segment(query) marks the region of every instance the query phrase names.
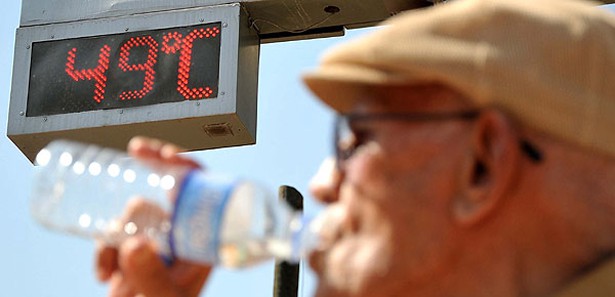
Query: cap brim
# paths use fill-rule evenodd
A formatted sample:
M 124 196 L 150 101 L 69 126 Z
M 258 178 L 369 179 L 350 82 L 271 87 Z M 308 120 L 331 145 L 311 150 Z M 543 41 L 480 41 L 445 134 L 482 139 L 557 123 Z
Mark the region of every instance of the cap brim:
M 309 72 L 303 75 L 303 80 L 309 89 L 326 104 L 338 112 L 347 112 L 354 104 L 357 99 L 365 98 L 370 88 L 378 86 L 409 84 L 408 78 L 401 78 L 390 72 L 381 69 L 377 69 L 371 66 L 340 64 L 335 65 L 327 65 L 313 72 Z

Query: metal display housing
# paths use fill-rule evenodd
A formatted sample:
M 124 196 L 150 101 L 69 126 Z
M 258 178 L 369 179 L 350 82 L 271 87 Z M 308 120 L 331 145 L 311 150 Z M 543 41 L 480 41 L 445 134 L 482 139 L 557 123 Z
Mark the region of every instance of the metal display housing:
M 64 138 L 123 149 L 130 138 L 135 135 L 144 135 L 171 141 L 189 150 L 222 147 L 256 143 L 256 118 L 258 65 L 260 42 L 257 34 L 249 25 L 245 12 L 239 3 L 223 5 L 172 10 L 113 17 L 17 28 L 16 43 L 7 135 L 31 161 L 37 152 L 53 139 Z M 85 112 L 33 117 L 27 117 L 25 113 L 27 104 L 32 44 L 36 42 L 113 34 L 188 26 L 219 21 L 222 25 L 220 55 L 219 90 L 217 98 L 150 105 L 132 108 L 90 111 Z
M 308 29 L 343 27 L 350 28 L 370 26 L 400 11 L 429 6 L 433 5 L 434 0 L 362 0 L 358 1 L 340 0 L 176 0 L 172 1 L 164 0 L 91 0 L 87 1 L 79 0 L 22 0 L 23 10 L 21 16 L 21 26 L 29 26 L 54 23 L 68 22 L 86 19 L 111 17 L 149 12 L 218 5 L 236 2 L 241 2 L 253 20 L 261 20 L 256 22 L 262 39 L 266 41 L 269 34 L 290 33 L 300 36 L 307 32 L 299 32 Z M 328 19 L 327 7 L 335 7 L 339 9 L 338 13 Z M 602 3 L 615 3 L 615 0 L 601 0 Z
M 344 28 L 355 28 L 371 26 L 402 10 L 429 6 L 433 4 L 426 0 L 363 0 L 359 1 L 337 0 L 177 0 L 173 1 L 161 0 L 91 0 L 87 1 L 77 0 L 22 0 L 21 27 L 78 21 L 88 19 L 105 18 L 161 11 L 219 5 L 240 2 L 249 17 L 251 25 L 257 30 L 262 43 L 318 38 L 344 35 Z

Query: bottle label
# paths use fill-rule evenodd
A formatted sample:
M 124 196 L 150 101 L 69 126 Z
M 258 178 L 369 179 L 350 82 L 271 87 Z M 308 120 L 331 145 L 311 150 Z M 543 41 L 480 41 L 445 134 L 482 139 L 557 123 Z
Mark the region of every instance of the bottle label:
M 218 253 L 220 242 L 220 230 L 225 208 L 230 195 L 236 184 L 236 180 L 228 177 L 205 173 L 200 170 L 194 170 L 187 174 L 180 189 L 172 219 L 172 229 L 169 243 L 172 255 L 188 260 L 204 263 L 216 264 L 220 261 Z

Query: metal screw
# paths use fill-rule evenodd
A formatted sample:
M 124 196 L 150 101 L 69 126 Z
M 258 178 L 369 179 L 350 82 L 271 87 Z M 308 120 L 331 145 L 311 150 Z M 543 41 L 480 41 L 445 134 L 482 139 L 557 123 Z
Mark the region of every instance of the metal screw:
M 220 95 L 223 96 L 225 95 L 225 92 L 220 92 Z
M 123 110 L 119 110 L 119 114 L 123 114 L 125 112 Z
M 205 20 L 206 19 L 202 18 L 201 17 L 200 22 L 205 22 Z
M 340 12 L 340 8 L 336 6 L 328 6 L 324 8 L 324 11 L 327 13 L 331 14 L 335 14 Z
M 25 112 L 24 111 L 20 111 L 19 114 L 20 116 L 24 116 L 25 114 Z
M 196 106 L 200 106 L 200 102 L 198 102 L 197 101 Z
M 27 44 L 26 49 L 30 49 L 30 47 L 32 46 L 28 45 Z
M 222 27 L 224 28 L 228 27 L 228 24 L 226 23 L 222 23 Z
M 46 122 L 48 120 L 47 117 L 44 117 L 43 120 L 43 122 Z
M 54 39 L 55 37 L 55 35 L 51 35 L 51 37 L 49 38 Z
M 129 32 L 129 28 L 125 28 L 126 33 L 128 30 Z

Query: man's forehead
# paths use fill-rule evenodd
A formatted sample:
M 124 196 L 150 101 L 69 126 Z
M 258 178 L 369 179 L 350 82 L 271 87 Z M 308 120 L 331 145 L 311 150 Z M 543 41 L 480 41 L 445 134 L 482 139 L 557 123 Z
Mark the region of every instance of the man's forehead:
M 453 111 L 471 108 L 469 101 L 464 95 L 454 89 L 441 84 L 422 84 L 418 85 L 380 86 L 366 88 L 361 97 L 357 98 L 351 110 L 354 112 L 368 111 L 377 112 L 420 112 Z

